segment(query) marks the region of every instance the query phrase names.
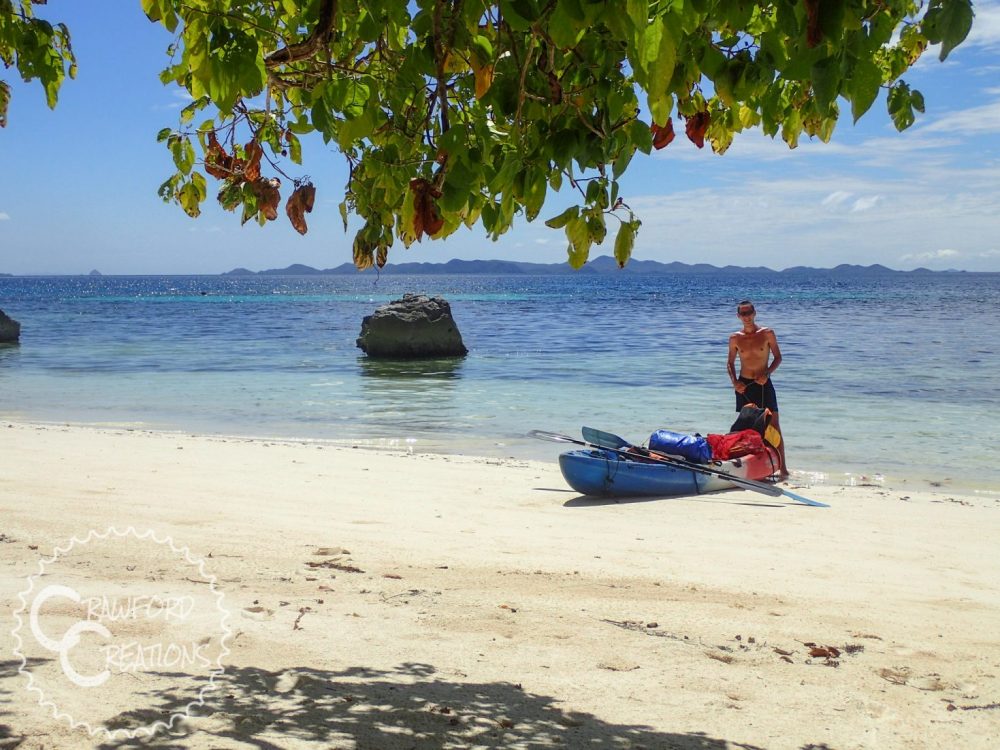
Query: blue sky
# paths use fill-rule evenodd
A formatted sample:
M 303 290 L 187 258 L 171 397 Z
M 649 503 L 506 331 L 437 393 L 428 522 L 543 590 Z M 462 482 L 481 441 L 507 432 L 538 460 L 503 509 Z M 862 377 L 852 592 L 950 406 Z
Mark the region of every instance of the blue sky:
M 636 156 L 621 192 L 643 222 L 632 257 L 655 260 L 782 267 L 881 263 L 890 267 L 1000 271 L 1000 0 L 978 2 L 971 36 L 942 64 L 932 48 L 906 79 L 926 97 L 927 111 L 906 133 L 894 131 L 881 98 L 856 127 L 845 116 L 828 145 L 803 139 L 795 151 L 758 133 L 740 135 L 724 157 L 697 149 L 682 137 L 654 156 Z M 138 0 L 89 2 L 50 0 L 38 15 L 70 25 L 79 64 L 78 79 L 65 83 L 55 112 L 46 108 L 41 86 L 23 84 L 7 70 L 0 74 L 14 88 L 7 128 L 0 130 L 0 272 L 23 274 L 85 273 L 95 268 L 106 274 L 217 273 L 241 266 L 256 270 L 298 262 L 325 269 L 351 260 L 351 235 L 344 233 L 337 210 L 347 176 L 343 158 L 319 141 L 304 144 L 305 169 L 319 189 L 308 236 L 300 237 L 282 217 L 262 229 L 223 211 L 210 200 L 197 221 L 156 197 L 157 186 L 173 171 L 168 153 L 154 138 L 161 128 L 175 125 L 185 98 L 158 83 L 170 35 L 144 18 Z M 392 248 L 390 262 L 496 258 L 560 263 L 566 256 L 564 234 L 541 223 L 571 200 L 568 194 L 549 198 L 539 220 L 520 224 L 500 241 L 492 243 L 481 229 L 461 230 L 447 240 Z M 612 238 L 591 256 L 612 252 Z

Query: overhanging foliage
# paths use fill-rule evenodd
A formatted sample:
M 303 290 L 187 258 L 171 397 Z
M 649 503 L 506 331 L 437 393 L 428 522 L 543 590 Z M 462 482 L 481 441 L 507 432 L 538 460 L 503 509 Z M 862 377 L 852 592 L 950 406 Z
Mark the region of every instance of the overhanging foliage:
M 900 78 L 930 44 L 939 43 L 942 61 L 967 35 L 974 17 L 970 0 L 654 0 L 504 0 L 498 3 L 464 0 L 141 0 L 146 15 L 175 35 L 161 82 L 183 86 L 192 96 L 177 125 L 160 131 L 177 171 L 160 187 L 160 195 L 196 218 L 209 193 L 208 175 L 218 181 L 217 200 L 227 209 L 263 224 L 278 217 L 281 193 L 292 187 L 284 209 L 295 228 L 303 234 L 316 190 L 302 173 L 300 136 L 315 132 L 341 149 L 351 169 L 341 210 L 345 228 L 352 212 L 365 222 L 352 243 L 356 266 L 384 265 L 392 245 L 448 236 L 461 227 L 481 224 L 494 239 L 506 232 L 519 214 L 531 222 L 540 214 L 547 194 L 567 186 L 578 193 L 579 203 L 545 223 L 566 232 L 570 264 L 579 267 L 606 237 L 609 218 L 618 219 L 614 255 L 622 266 L 628 261 L 640 223 L 620 195 L 619 182 L 635 153 L 668 146 L 681 124 L 688 139 L 723 155 L 737 132 L 757 127 L 795 148 L 802 134 L 829 141 L 845 102 L 856 122 L 886 88 L 888 111 L 897 129 L 905 129 L 924 108 L 923 96 Z M 32 0 L 0 0 L 0 59 L 27 80 L 39 79 L 53 107 L 60 83 L 76 71 L 67 28 L 32 17 Z M 4 123 L 11 89 L 0 80 L 0 126 Z

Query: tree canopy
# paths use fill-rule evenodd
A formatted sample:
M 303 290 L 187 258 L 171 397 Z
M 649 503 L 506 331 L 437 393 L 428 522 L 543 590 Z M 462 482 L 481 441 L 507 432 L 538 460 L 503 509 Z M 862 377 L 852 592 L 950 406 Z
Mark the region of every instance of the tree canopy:
M 535 221 L 549 192 L 567 188 L 578 194 L 577 204 L 544 222 L 565 232 L 572 266 L 585 264 L 592 246 L 604 242 L 612 216 L 617 222 L 613 253 L 621 266 L 628 261 L 640 223 L 620 193 L 619 181 L 636 153 L 667 147 L 681 127 L 689 140 L 723 155 L 739 132 L 755 127 L 795 148 L 802 135 L 829 141 L 845 105 L 856 122 L 886 89 L 888 113 L 899 131 L 911 126 L 924 98 L 901 78 L 930 44 L 939 44 L 941 61 L 967 37 L 974 16 L 969 0 L 467 0 L 140 0 L 145 16 L 174 34 L 161 82 L 182 87 L 193 97 L 177 122 L 159 132 L 177 170 L 160 186 L 159 196 L 197 218 L 211 188 L 222 206 L 262 225 L 277 218 L 283 192 L 287 219 L 304 235 L 316 190 L 304 173 L 300 137 L 314 133 L 338 147 L 350 165 L 341 211 L 346 232 L 351 213 L 364 221 L 353 241 L 353 260 L 359 268 L 386 264 L 389 248 L 480 224 L 495 240 L 521 215 Z M 39 80 L 53 108 L 63 79 L 75 76 L 76 64 L 67 26 L 36 18 L 31 7 L 46 0 L 0 0 L 0 60 L 27 81 Z M 11 88 L 0 79 L 0 127 L 5 124 Z

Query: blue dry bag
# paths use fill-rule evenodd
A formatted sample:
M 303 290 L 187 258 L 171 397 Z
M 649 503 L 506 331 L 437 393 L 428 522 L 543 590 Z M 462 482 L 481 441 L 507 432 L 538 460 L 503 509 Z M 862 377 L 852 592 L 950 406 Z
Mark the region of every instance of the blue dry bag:
M 679 433 L 666 430 L 658 430 L 651 435 L 648 444 L 650 450 L 677 456 L 696 463 L 708 463 L 712 457 L 712 450 L 710 445 L 704 437 Z

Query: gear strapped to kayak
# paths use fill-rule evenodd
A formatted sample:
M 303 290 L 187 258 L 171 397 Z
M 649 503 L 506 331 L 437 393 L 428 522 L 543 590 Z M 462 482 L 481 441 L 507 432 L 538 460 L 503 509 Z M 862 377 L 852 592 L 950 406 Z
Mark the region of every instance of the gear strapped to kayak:
M 537 430 L 528 433 L 531 437 L 583 446 L 592 450 L 573 450 L 560 455 L 559 462 L 564 477 L 573 488 L 585 495 L 620 497 L 638 496 L 657 497 L 676 497 L 728 489 L 743 488 L 774 497 L 784 496 L 803 504 L 819 507 L 829 506 L 773 485 L 750 478 L 745 474 L 771 471 L 753 463 L 760 460 L 772 461 L 773 448 L 767 448 L 768 458 L 758 457 L 738 458 L 725 463 L 701 464 L 632 445 L 616 435 L 584 427 L 584 441 L 561 434 Z
M 742 407 L 736 420 L 730 428 L 730 434 L 749 429 L 756 431 L 769 444 L 776 448 L 780 445 L 782 440 L 780 432 L 773 424 L 773 413 L 769 408 L 760 407 L 753 403 L 749 403 Z

